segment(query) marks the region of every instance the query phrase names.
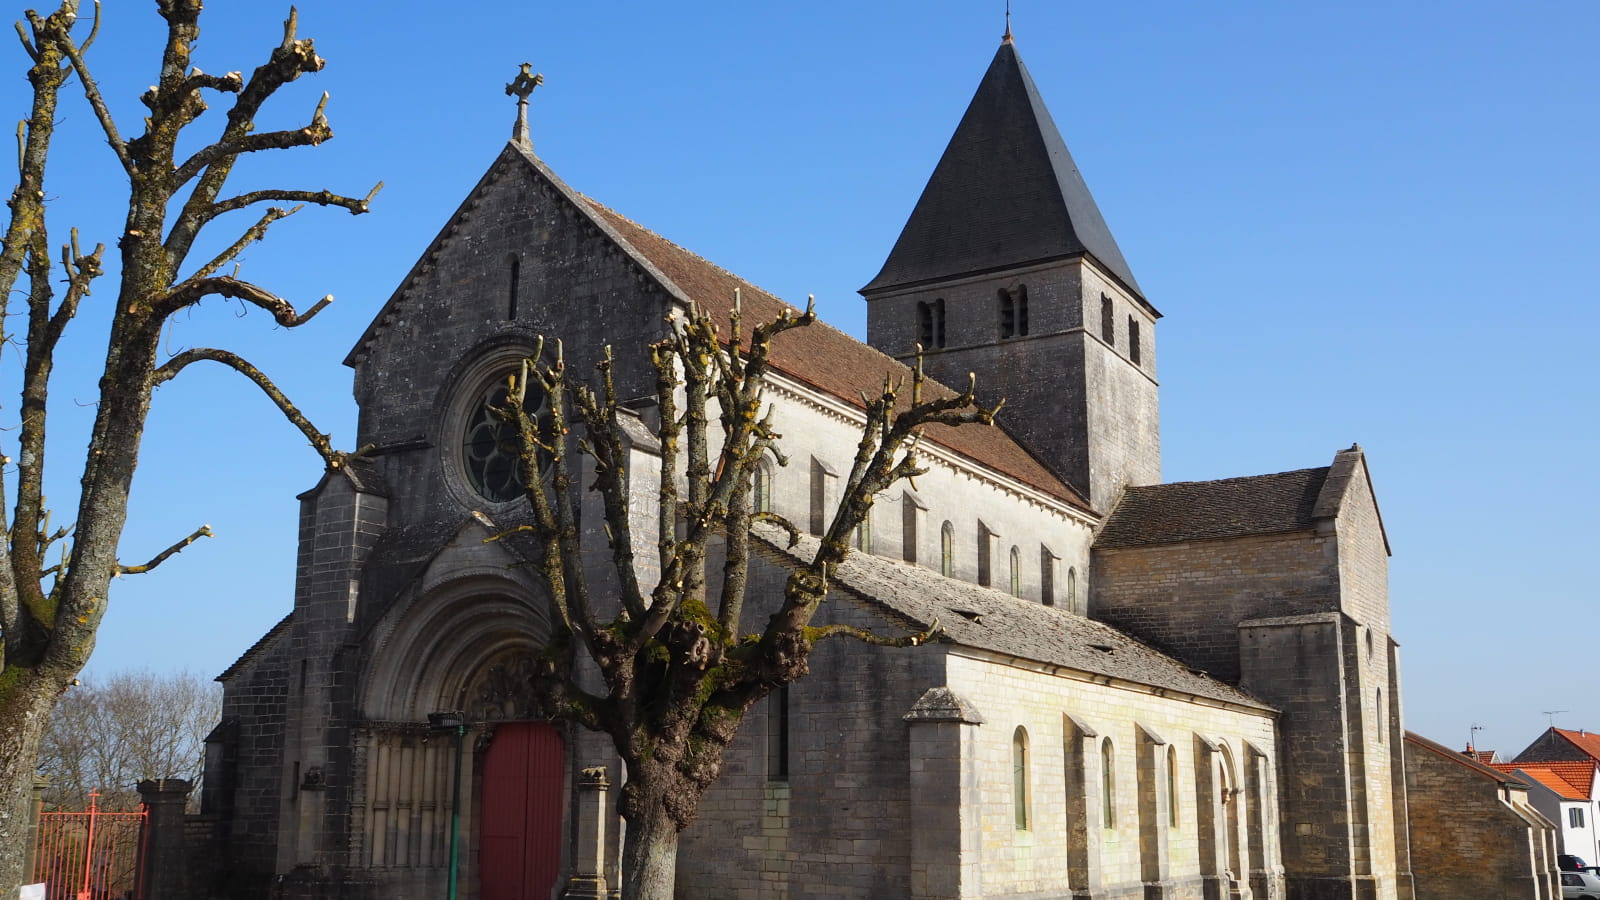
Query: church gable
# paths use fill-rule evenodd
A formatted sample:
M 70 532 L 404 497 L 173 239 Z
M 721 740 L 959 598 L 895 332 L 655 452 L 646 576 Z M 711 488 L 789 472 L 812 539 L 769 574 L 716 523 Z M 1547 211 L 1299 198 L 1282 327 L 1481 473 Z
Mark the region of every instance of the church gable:
M 582 200 L 527 151 L 509 144 L 392 296 L 345 362 L 356 369 L 355 392 L 360 408 L 358 443 L 375 446 L 385 479 L 406 485 L 394 522 L 447 519 L 471 508 L 497 509 L 511 499 L 507 490 L 484 492 L 463 468 L 463 443 L 486 396 L 546 336 L 553 354 L 555 339 L 562 339 L 567 363 L 587 372 L 608 344 L 635 348 L 659 337 L 670 296 L 678 293 L 669 281 L 637 258 Z M 648 393 L 654 376 L 642 354 L 619 353 L 618 388 L 627 397 Z

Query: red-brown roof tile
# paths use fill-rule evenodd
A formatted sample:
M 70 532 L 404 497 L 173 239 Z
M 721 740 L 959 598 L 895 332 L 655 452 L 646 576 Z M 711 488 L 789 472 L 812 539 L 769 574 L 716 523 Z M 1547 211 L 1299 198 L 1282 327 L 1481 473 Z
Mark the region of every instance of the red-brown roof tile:
M 871 396 L 881 390 L 886 375 L 909 383 L 910 370 L 907 366 L 819 320 L 807 327 L 790 330 L 773 341 L 771 365 L 788 376 L 860 408 L 862 391 Z M 584 198 L 594 212 L 652 265 L 673 282 L 706 313 L 724 320 L 732 310 L 735 290 L 739 290 L 746 327 L 775 318 L 783 309 L 799 311 L 775 296 L 594 201 Z M 1000 427 L 974 424 L 959 427 L 929 426 L 924 438 L 958 454 L 988 466 L 1083 510 L 1092 510 L 1085 498 L 1058 478 Z M 948 396 L 957 392 L 929 380 L 924 393 Z
M 1596 765 L 1593 761 L 1555 761 L 1533 763 L 1494 763 L 1491 767 L 1506 773 L 1521 773 L 1537 781 L 1563 798 L 1573 800 L 1592 800 Z

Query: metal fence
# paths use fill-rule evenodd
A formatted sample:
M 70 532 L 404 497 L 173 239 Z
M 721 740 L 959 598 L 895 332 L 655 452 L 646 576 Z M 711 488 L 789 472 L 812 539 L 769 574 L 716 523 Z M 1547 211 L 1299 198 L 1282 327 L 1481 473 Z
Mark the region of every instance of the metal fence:
M 46 884 L 46 900 L 144 900 L 139 879 L 145 847 L 146 809 L 133 812 L 102 811 L 98 807 L 98 792 L 90 792 L 90 808 L 85 811 L 40 811 L 32 882 Z

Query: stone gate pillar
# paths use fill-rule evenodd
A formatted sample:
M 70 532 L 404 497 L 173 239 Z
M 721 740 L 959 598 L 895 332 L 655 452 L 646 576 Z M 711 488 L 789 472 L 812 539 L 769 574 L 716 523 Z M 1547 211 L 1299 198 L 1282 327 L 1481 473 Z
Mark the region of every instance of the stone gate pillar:
M 147 809 L 144 865 L 140 875 L 142 896 L 164 900 L 182 900 L 187 897 L 187 864 L 184 827 L 185 805 L 193 784 L 183 779 L 159 779 L 138 782 L 137 789 Z
M 605 900 L 611 896 L 607 889 L 605 841 L 607 810 L 605 801 L 608 787 L 606 766 L 583 768 L 581 773 L 577 813 L 577 838 L 573 859 L 573 871 L 562 897 L 566 900 Z
M 38 834 L 44 794 L 50 784 L 49 779 L 37 778 L 33 782 L 26 839 L 27 843 L 24 852 L 24 860 L 23 877 L 24 883 L 30 883 L 34 869 L 35 855 L 38 843 Z

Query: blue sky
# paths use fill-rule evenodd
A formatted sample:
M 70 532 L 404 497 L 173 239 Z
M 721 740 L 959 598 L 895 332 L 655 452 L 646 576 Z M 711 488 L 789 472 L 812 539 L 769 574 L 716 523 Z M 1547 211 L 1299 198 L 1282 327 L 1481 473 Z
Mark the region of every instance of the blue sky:
M 1516 752 L 1547 724 L 1600 728 L 1589 633 L 1596 611 L 1586 577 L 1598 540 L 1591 340 L 1597 324 L 1593 242 L 1600 234 L 1598 7 L 1595 3 L 1076 4 L 1018 1 L 1013 20 L 1019 48 L 1148 298 L 1167 316 L 1158 327 L 1166 479 L 1208 479 L 1323 465 L 1352 441 L 1367 448 L 1392 547 L 1391 594 L 1410 728 L 1455 746 L 1479 723 L 1479 744 Z M 824 317 L 860 336 L 865 314 L 855 290 L 877 271 L 988 63 L 1003 28 L 1001 3 L 505 4 L 447 22 L 432 3 L 303 0 L 300 33 L 315 38 L 328 69 L 293 86 L 257 121 L 262 129 L 301 125 L 326 89 L 335 141 L 241 165 L 236 186 L 321 187 L 362 194 L 379 178 L 388 183 L 368 217 L 307 209 L 247 252 L 242 273 L 303 305 L 331 292 L 338 301 L 309 326 L 289 332 L 235 305 L 213 304 L 173 323 L 170 347 L 228 346 L 258 363 L 346 448 L 354 435 L 349 371 L 339 361 L 509 136 L 515 106 L 502 89 L 524 59 L 547 77 L 530 106 L 535 150 L 574 187 L 792 301 L 814 292 Z M 142 667 L 218 672 L 291 607 L 296 495 L 318 480 L 319 461 L 255 390 L 227 371 L 193 369 L 157 394 L 122 558 L 137 562 L 204 522 L 218 532 L 150 575 L 118 581 L 90 672 Z M 74 223 L 87 241 L 116 241 L 120 174 L 80 99 L 67 100 L 49 188 L 56 240 Z M 114 274 L 86 304 L 55 383 L 50 494 L 66 519 L 82 453 Z M 155 78 L 160 23 L 148 4 L 112 1 L 91 63 L 127 134 L 139 130 L 138 93 Z M 195 61 L 210 73 L 253 68 L 278 39 L 285 8 L 228 2 L 209 9 Z M 0 103 L 20 119 L 26 100 L 22 52 L 12 43 Z M 223 220 L 218 242 L 249 224 Z M 216 128 L 226 99 L 198 127 Z M 15 352 L 0 367 L 14 385 Z

